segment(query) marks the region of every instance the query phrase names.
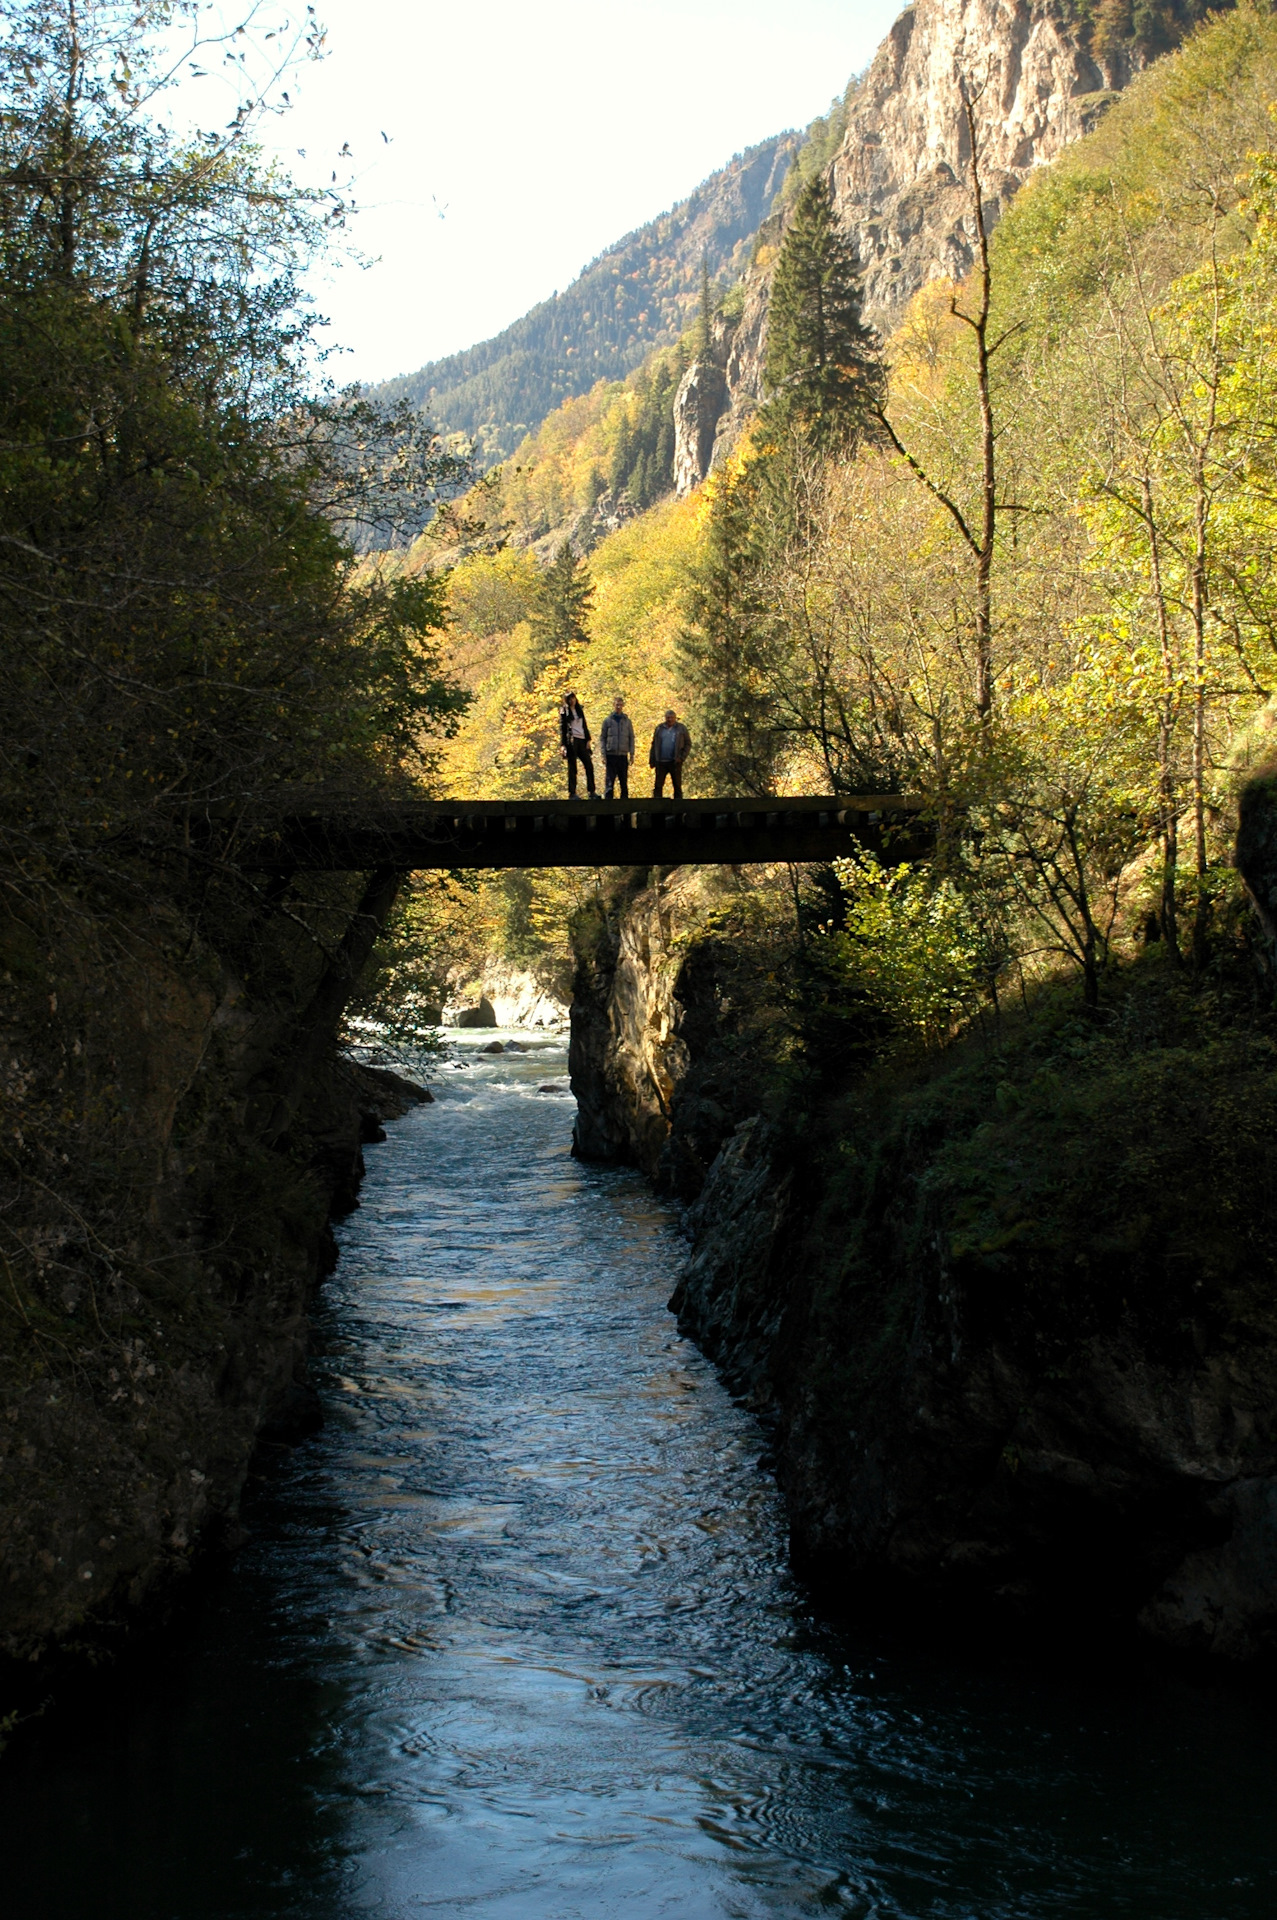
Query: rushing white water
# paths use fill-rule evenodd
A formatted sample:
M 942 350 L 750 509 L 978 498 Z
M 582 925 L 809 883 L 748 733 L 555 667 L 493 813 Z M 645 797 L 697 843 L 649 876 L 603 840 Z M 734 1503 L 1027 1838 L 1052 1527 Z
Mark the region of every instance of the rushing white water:
M 530 1051 L 487 1056 L 482 1032 L 458 1037 L 433 1105 L 413 1112 L 373 1151 L 361 1209 L 346 1225 L 321 1327 L 327 1427 L 268 1472 L 252 1507 L 253 1541 L 144 1684 L 114 1685 L 76 1722 L 60 1715 L 0 1786 L 9 1912 L 71 1920 L 339 1920 L 367 1914 L 486 1920 L 692 1920 L 841 1914 L 888 1920 L 1256 1920 L 1277 1910 L 1277 1727 L 1267 1709 L 1146 1675 L 1079 1677 L 892 1648 L 821 1623 L 787 1570 L 783 1516 L 757 1427 L 678 1332 L 664 1305 L 682 1249 L 671 1217 L 634 1174 L 573 1163 L 562 1043 L 522 1035 Z

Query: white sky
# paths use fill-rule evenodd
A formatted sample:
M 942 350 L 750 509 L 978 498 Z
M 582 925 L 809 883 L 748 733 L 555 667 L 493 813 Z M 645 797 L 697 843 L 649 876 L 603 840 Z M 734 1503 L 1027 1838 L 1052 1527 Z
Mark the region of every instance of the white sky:
M 317 279 L 315 292 L 345 353 L 330 369 L 338 380 L 386 378 L 488 337 L 574 277 L 604 247 L 675 203 L 741 148 L 816 116 L 870 58 L 903 0 L 467 0 L 315 0 L 328 33 L 328 57 L 285 82 L 296 105 L 284 119 L 266 121 L 267 134 L 298 179 L 327 177 L 349 141 L 361 207 L 354 242 L 377 263 L 365 269 L 347 263 Z M 196 113 L 209 124 L 209 80 L 188 94 Z

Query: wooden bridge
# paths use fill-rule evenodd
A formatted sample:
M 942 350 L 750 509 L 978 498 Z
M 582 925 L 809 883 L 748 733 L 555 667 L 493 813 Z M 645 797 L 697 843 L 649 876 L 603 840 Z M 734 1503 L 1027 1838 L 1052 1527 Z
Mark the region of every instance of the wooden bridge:
M 486 801 L 452 800 L 409 802 L 383 808 L 304 807 L 250 828 L 234 854 L 240 864 L 260 871 L 419 870 L 423 869 L 652 866 L 828 861 L 864 848 L 889 865 L 924 856 L 932 846 L 922 800 L 896 794 L 762 799 Z

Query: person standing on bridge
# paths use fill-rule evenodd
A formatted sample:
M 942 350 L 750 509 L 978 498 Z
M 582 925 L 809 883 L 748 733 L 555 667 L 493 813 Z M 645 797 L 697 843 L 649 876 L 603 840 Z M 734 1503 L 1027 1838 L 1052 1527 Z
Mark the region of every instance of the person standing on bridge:
M 614 786 L 619 783 L 620 798 L 628 800 L 628 771 L 635 753 L 635 737 L 632 723 L 624 710 L 623 696 L 616 695 L 612 713 L 605 719 L 601 732 L 601 743 L 605 766 L 605 799 L 613 799 Z
M 674 799 L 682 799 L 682 768 L 691 748 L 690 734 L 678 719 L 673 709 L 666 711 L 664 720 L 654 731 L 648 762 L 655 772 L 653 798 L 662 798 L 667 775 L 671 779 Z
M 595 797 L 595 777 L 590 734 L 585 714 L 574 691 L 566 695 L 559 714 L 561 745 L 567 764 L 568 788 L 569 798 L 575 798 L 577 793 L 577 774 L 578 762 L 584 769 L 589 797 Z

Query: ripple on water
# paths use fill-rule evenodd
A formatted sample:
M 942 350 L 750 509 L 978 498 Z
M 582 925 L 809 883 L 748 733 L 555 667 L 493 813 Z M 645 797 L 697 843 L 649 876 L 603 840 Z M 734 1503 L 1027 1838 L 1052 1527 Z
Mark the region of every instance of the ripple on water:
M 581 1167 L 567 1157 L 571 1107 L 537 1090 L 564 1073 L 562 1050 L 480 1056 L 485 1033 L 439 1092 L 371 1153 L 362 1206 L 347 1224 L 321 1327 L 328 1424 L 257 1491 L 253 1542 L 148 1683 L 73 1729 L 65 1717 L 36 1739 L 5 1787 L 6 1880 L 21 1913 L 105 1920 L 346 1920 L 347 1915 L 476 1916 L 483 1920 L 694 1920 L 840 1914 L 891 1920 L 1255 1920 L 1277 1909 L 1274 1727 L 1260 1709 L 1137 1675 L 1104 1684 L 889 1651 L 813 1618 L 786 1567 L 784 1520 L 754 1425 L 675 1330 L 664 1305 L 681 1251 L 671 1218 L 632 1173 Z

